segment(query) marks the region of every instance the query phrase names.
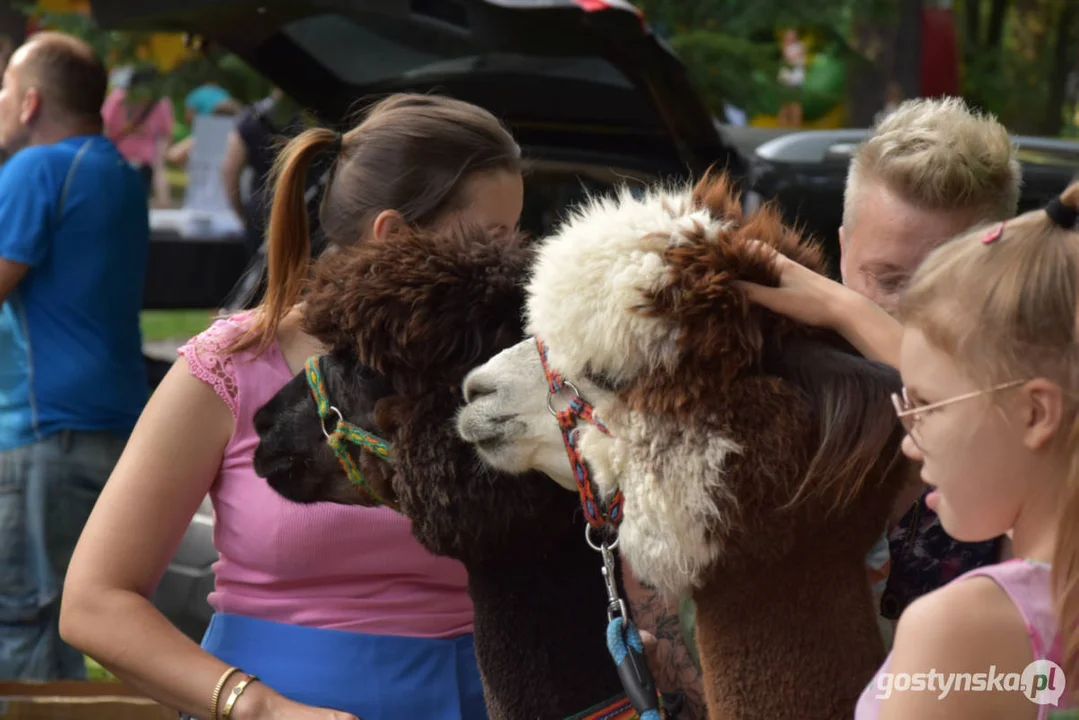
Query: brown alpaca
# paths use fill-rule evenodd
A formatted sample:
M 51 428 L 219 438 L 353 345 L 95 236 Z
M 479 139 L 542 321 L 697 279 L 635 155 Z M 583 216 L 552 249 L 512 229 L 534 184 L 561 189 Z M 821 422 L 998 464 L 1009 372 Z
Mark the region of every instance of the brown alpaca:
M 898 450 L 902 436 L 888 398 L 900 383 L 893 369 L 867 361 L 832 334 L 805 329 L 751 304 L 734 281 L 778 282 L 773 265 L 750 241 L 756 240 L 821 273 L 825 269 L 819 248 L 785 227 L 769 207 L 746 219 L 724 176 L 704 178 L 694 189 L 596 200 L 540 245 L 528 289 L 528 332 L 545 343 L 549 365 L 591 402 L 610 436 L 587 424 L 579 429 L 579 447 L 605 497 L 622 490 L 624 519 L 619 528 L 620 552 L 636 576 L 672 596 L 690 592 L 698 606 L 697 635 L 710 717 L 725 720 L 748 718 L 846 719 L 884 656 L 864 556 L 885 529 L 892 504 L 908 475 Z M 535 341 L 530 339 L 497 355 L 465 379 L 466 406 L 459 415 L 458 430 L 490 465 L 515 473 L 562 460 L 562 473 L 547 472 L 563 486 L 572 483 L 558 426 L 545 409 L 548 392 Z
M 522 338 L 523 283 L 532 256 L 519 238 L 494 239 L 477 230 L 461 230 L 440 235 L 417 233 L 366 242 L 319 262 L 306 301 L 307 329 L 333 350 L 319 360 L 330 401 L 346 419 L 391 441 L 392 465 L 357 449 L 353 456 L 374 492 L 397 505 L 412 520 L 414 536 L 431 552 L 459 559 L 466 566 L 475 613 L 474 643 L 491 719 L 563 719 L 621 695 L 622 688 L 605 644 L 606 592 L 599 569 L 600 557 L 584 544 L 584 524 L 574 497 L 539 474 L 520 478 L 495 471 L 479 462 L 472 447 L 455 436 L 453 420 L 460 405 L 460 386 L 466 371 Z M 294 500 L 371 504 L 371 498 L 351 484 L 328 446 L 308 383 L 301 373 L 260 410 L 254 419 L 260 438 L 254 467 L 281 495 Z M 357 548 L 356 552 L 378 552 L 377 548 Z

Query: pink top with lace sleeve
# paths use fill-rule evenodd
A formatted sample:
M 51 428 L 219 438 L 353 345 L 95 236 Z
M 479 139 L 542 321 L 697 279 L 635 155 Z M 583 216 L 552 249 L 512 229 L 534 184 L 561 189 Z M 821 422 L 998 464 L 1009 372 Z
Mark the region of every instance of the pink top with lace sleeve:
M 229 355 L 222 349 L 243 330 L 251 314 L 246 313 L 219 320 L 180 349 L 194 376 L 211 385 L 232 413 L 236 424 L 210 492 L 214 510 L 214 542 L 221 558 L 214 565 L 215 589 L 208 599 L 214 611 L 303 626 L 412 637 L 452 637 L 472 631 L 472 606 L 466 590 L 467 577 L 463 566 L 454 560 L 432 556 L 412 537 L 410 521 L 393 511 L 321 503 L 302 505 L 285 500 L 253 471 L 253 455 L 259 439 L 253 428 L 253 414 L 293 377 L 276 342 L 259 357 L 252 350 Z

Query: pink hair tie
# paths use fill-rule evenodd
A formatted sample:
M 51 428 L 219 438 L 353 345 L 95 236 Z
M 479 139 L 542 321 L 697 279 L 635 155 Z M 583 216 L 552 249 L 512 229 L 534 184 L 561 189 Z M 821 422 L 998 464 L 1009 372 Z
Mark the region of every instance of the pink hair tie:
M 997 240 L 1002 236 L 1005 226 L 1006 221 L 1001 221 L 1000 224 L 987 230 L 982 240 L 983 244 L 987 245 Z

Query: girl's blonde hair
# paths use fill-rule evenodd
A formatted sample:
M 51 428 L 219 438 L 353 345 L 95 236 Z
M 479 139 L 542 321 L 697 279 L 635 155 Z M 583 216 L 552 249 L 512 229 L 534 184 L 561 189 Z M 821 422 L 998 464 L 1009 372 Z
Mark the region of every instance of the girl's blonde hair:
M 929 343 L 950 355 L 969 376 L 983 386 L 1041 376 L 1057 383 L 1063 389 L 1066 403 L 1064 420 L 1071 430 L 1062 436 L 1073 457 L 1064 492 L 1053 564 L 1053 587 L 1064 651 L 1064 668 L 1074 697 L 1079 683 L 1079 519 L 1079 343 L 1077 339 L 1077 307 L 1079 303 L 1079 232 L 1059 226 L 1045 210 L 1036 210 L 1009 221 L 977 228 L 935 249 L 914 274 L 900 302 L 899 315 L 904 324 L 921 329 Z M 1067 208 L 1079 208 L 1079 181 L 1063 192 L 1060 201 Z

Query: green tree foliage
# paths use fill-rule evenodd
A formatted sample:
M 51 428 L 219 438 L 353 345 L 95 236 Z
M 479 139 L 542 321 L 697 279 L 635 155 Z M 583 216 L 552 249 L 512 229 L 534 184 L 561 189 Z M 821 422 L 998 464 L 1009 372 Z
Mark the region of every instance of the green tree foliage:
M 1073 120 L 1075 109 L 1065 94 L 1068 75 L 1077 69 L 1077 47 L 1079 43 L 1079 4 L 1072 0 L 957 0 L 955 8 L 964 64 L 963 75 L 963 94 L 971 103 L 998 116 L 1014 133 L 1056 135 Z
M 648 21 L 679 55 L 713 111 L 719 113 L 725 100 L 752 114 L 774 114 L 783 102 L 797 100 L 802 103 L 807 121 L 822 115 L 843 99 L 842 80 L 845 65 L 867 61 L 849 42 L 849 29 L 853 18 L 869 16 L 888 23 L 895 17 L 895 0 L 817 0 L 799 3 L 775 0 L 636 0 Z M 815 28 L 820 39 L 803 87 L 796 91 L 782 86 L 776 79 L 782 61 L 776 31 L 782 27 Z
M 234 97 L 246 103 L 267 95 L 272 86 L 235 55 L 210 48 L 205 52 L 198 52 L 168 73 L 154 73 L 150 81 L 136 91 L 159 97 L 166 96 L 171 99 L 179 117 L 185 95 L 201 84 L 211 82 L 221 85 Z M 145 56 L 150 37 L 150 33 L 131 31 L 110 31 L 98 27 L 90 15 L 79 13 L 56 13 L 43 11 L 31 5 L 22 5 L 22 11 L 46 26 L 78 37 L 88 42 L 110 67 L 130 66 L 138 70 L 153 68 Z
M 887 28 L 898 21 L 899 0 L 817 0 L 801 2 L 783 0 L 635 0 L 650 24 L 678 53 L 712 110 L 719 113 L 725 100 L 753 114 L 773 114 L 784 101 L 798 99 L 809 121 L 841 100 L 836 90 L 844 65 L 849 69 L 875 61 L 878 49 L 853 47 L 851 29 L 857 20 Z M 1078 107 L 1065 91 L 1070 73 L 1079 73 L 1079 0 L 954 0 L 953 6 L 962 58 L 962 93 L 970 103 L 998 116 L 1014 133 L 1056 135 L 1073 128 Z M 807 68 L 806 83 L 797 93 L 779 84 L 776 79 L 781 59 L 775 32 L 781 27 L 816 28 L 820 35 L 813 67 Z
M 638 0 L 637 4 L 644 12 L 649 22 L 657 26 L 661 24 L 675 33 L 704 28 L 711 31 L 740 36 L 770 32 L 779 27 L 819 26 L 837 28 L 847 28 L 854 16 L 892 19 L 895 14 L 895 0 L 815 0 L 811 2 L 792 2 L 786 0 L 683 0 Z
M 774 112 L 780 101 L 781 87 L 774 80 L 780 67 L 779 56 L 774 42 L 761 42 L 709 30 L 695 30 L 673 35 L 670 39 L 671 46 L 684 62 L 696 86 L 714 112 L 719 112 L 725 100 L 753 114 Z
M 671 37 L 670 44 L 686 65 L 696 85 L 715 111 L 724 100 L 752 114 L 774 115 L 783 103 L 796 100 L 802 103 L 805 118 L 810 121 L 824 115 L 844 99 L 844 85 L 845 67 L 840 57 L 846 50 L 833 40 L 816 52 L 809 64 L 804 85 L 796 90 L 781 85 L 776 79 L 781 64 L 779 51 L 774 39 L 754 40 L 706 30 L 696 30 Z
M 104 58 L 110 65 L 133 64 L 138 62 L 140 58 L 139 48 L 146 44 L 149 37 L 148 33 L 110 31 L 99 28 L 89 15 L 81 13 L 56 13 L 43 10 L 30 3 L 20 3 L 17 7 L 28 17 L 32 17 L 43 25 L 55 30 L 73 35 L 82 39 L 91 45 L 100 57 Z

